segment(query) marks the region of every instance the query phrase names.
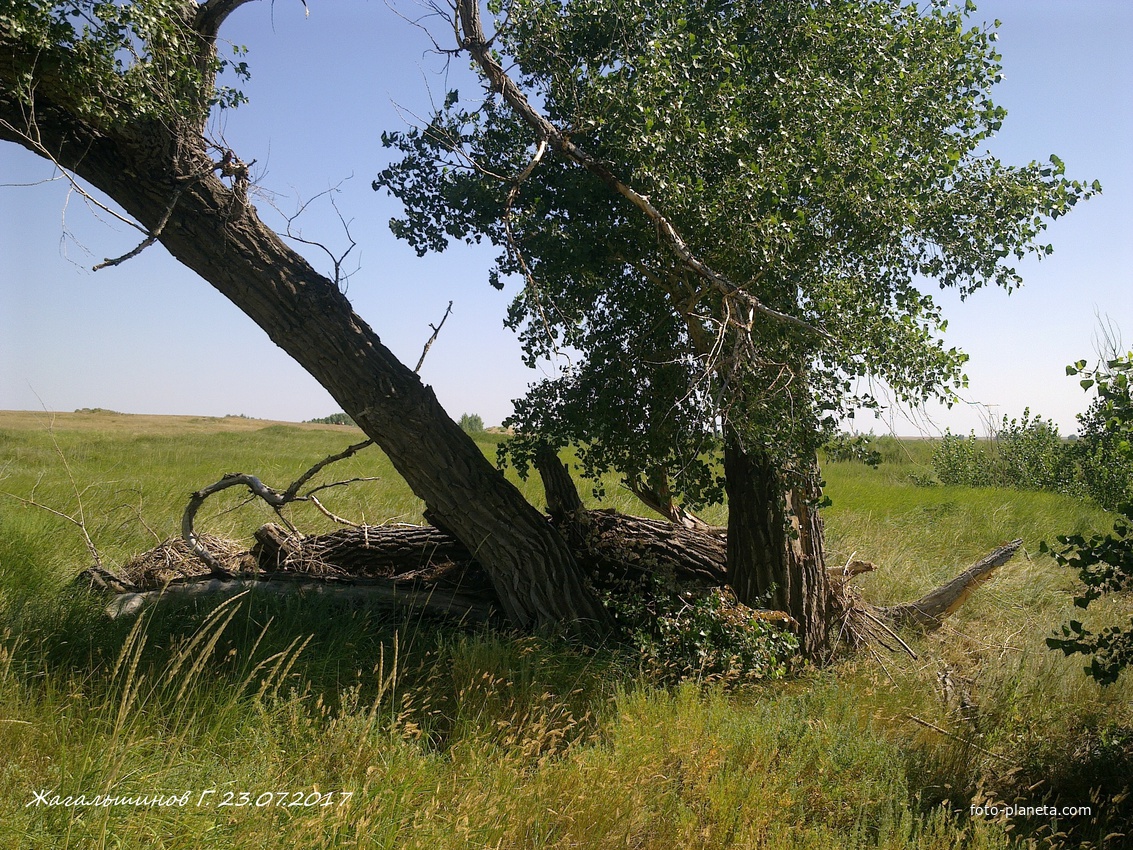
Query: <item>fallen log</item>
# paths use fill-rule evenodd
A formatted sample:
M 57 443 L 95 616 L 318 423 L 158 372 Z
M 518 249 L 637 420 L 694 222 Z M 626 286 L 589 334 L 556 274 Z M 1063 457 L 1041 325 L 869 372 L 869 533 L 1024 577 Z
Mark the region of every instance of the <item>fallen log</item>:
M 726 531 L 714 528 L 694 529 L 664 521 L 624 515 L 606 511 L 584 511 L 568 520 L 555 523 L 567 539 L 578 558 L 602 581 L 620 582 L 654 576 L 662 580 L 713 586 L 726 585 Z
M 115 591 L 107 612 L 122 617 L 158 600 L 191 600 L 228 596 L 246 591 L 278 595 L 311 595 L 392 608 L 409 608 L 473 623 L 490 621 L 499 607 L 490 580 L 470 553 L 454 538 L 436 528 L 406 525 L 348 528 L 310 538 L 290 533 L 278 525 L 267 524 L 256 532 L 257 545 L 250 553 L 230 545 L 224 556 L 232 579 L 217 578 L 180 539 L 171 540 L 128 565 L 121 580 L 107 573 L 86 577 L 104 590 Z M 723 586 L 726 582 L 726 535 L 722 529 L 690 529 L 667 522 L 600 511 L 577 511 L 571 519 L 554 519 L 597 584 L 609 587 Z M 935 628 L 1020 548 L 1021 539 L 999 548 L 945 584 L 916 601 L 882 608 L 856 603 L 891 625 Z M 179 566 L 182 577 L 169 581 Z M 864 569 L 863 565 L 847 570 L 850 574 Z M 219 539 L 209 541 L 217 552 Z M 763 612 L 773 619 L 776 612 Z
M 459 577 L 466 587 L 480 572 L 478 563 L 457 540 L 440 530 L 425 526 L 390 526 L 347 528 L 309 538 L 291 535 L 277 525 L 269 524 L 256 531 L 257 547 L 253 551 L 262 569 L 310 573 L 379 576 L 436 583 Z M 556 522 L 579 560 L 601 582 L 621 582 L 653 575 L 712 586 L 725 584 L 726 539 L 722 531 L 702 532 L 666 522 L 602 511 L 584 511 L 572 517 L 570 523 Z
M 324 574 L 345 574 L 364 577 L 410 580 L 438 581 L 444 574 L 456 571 L 465 574 L 478 565 L 463 544 L 444 531 L 428 526 L 402 525 L 352 527 L 317 536 L 304 536 L 293 533 L 274 523 L 268 523 L 255 532 L 256 546 L 251 551 L 261 570 Z
M 949 582 L 935 589 L 917 601 L 876 609 L 884 616 L 897 625 L 912 625 L 931 630 L 939 627 L 943 619 L 957 610 L 977 588 L 990 578 L 994 570 L 1011 559 L 1023 543 L 1022 539 L 1017 539 L 997 549 Z
M 550 520 L 566 539 L 577 559 L 602 581 L 623 582 L 627 580 L 642 579 L 651 574 L 665 579 L 719 586 L 726 583 L 726 531 L 698 520 L 694 523 L 650 519 L 620 514 L 610 510 L 587 511 L 584 507 L 572 477 L 556 452 L 544 446 L 536 454 L 534 463 L 543 483 Z
M 408 608 L 472 623 L 489 622 L 498 612 L 498 606 L 478 595 L 458 592 L 438 587 L 417 589 L 393 580 L 371 579 L 332 579 L 301 574 L 278 573 L 264 576 L 226 579 L 207 576 L 171 583 L 160 589 L 117 593 L 105 610 L 111 618 L 136 614 L 149 605 L 162 601 L 190 602 L 203 599 L 222 600 L 239 594 L 312 597 L 354 602 L 391 610 Z
M 252 475 L 232 474 L 192 495 L 184 515 L 182 538 L 169 540 L 125 565 L 120 577 L 96 567 L 82 574 L 91 587 L 116 594 L 108 610 L 113 617 L 128 614 L 159 598 L 193 599 L 242 593 L 303 594 L 364 601 L 386 607 L 406 607 L 472 622 L 486 622 L 501 607 L 491 580 L 472 553 L 433 519 L 433 527 L 408 525 L 368 526 L 354 524 L 326 535 L 306 536 L 272 523 L 256 531 L 256 545 L 250 552 L 227 540 L 197 533 L 192 524 L 198 508 L 213 492 L 233 486 L 246 486 L 275 509 L 297 500 L 317 502 L 314 492 L 348 482 L 321 485 L 300 496 L 299 492 L 320 469 L 367 446 L 365 442 L 319 462 L 283 492 L 268 488 Z M 568 470 L 549 445 L 536 452 L 535 464 L 543 481 L 550 521 L 559 531 L 594 584 L 617 593 L 670 594 L 689 587 L 712 588 L 727 585 L 727 531 L 699 521 L 664 521 L 585 509 Z M 949 582 L 915 602 L 880 608 L 846 596 L 848 579 L 875 566 L 852 558 L 843 569 L 831 569 L 832 593 L 846 598 L 842 608 L 862 622 L 861 634 L 885 633 L 904 645 L 888 624 L 935 628 L 1022 545 L 1018 539 L 998 549 Z M 676 511 L 664 485 L 657 493 L 651 484 L 646 495 L 659 505 L 668 498 L 669 515 Z M 789 621 L 787 614 L 765 611 L 766 618 Z

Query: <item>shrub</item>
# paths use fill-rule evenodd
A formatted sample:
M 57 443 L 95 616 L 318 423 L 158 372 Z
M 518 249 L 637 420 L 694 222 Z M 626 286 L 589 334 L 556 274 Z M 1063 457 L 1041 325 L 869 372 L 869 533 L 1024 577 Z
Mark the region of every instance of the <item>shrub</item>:
M 1057 537 L 1061 549 L 1051 552 L 1058 563 L 1078 570 L 1082 585 L 1074 603 L 1083 610 L 1102 595 L 1133 589 L 1133 503 L 1127 500 L 1117 504 L 1118 515 L 1112 533 L 1085 538 L 1080 535 Z M 1088 413 L 1098 428 L 1096 448 L 1104 445 L 1112 454 L 1115 464 L 1128 470 L 1133 464 L 1133 356 L 1133 351 L 1088 371 L 1084 360 L 1067 368 L 1068 374 L 1081 374 L 1083 389 L 1096 388 L 1097 400 Z M 1109 626 L 1096 633 L 1077 620 L 1063 626 L 1061 635 L 1047 639 L 1048 646 L 1067 654 L 1083 654 L 1091 659 L 1085 672 L 1102 684 L 1114 683 L 1133 658 L 1133 621 L 1132 617 L 1128 624 Z M 1127 472 L 1123 488 L 1116 488 L 1111 495 L 1122 498 L 1130 492 Z M 1045 542 L 1042 550 L 1051 551 Z
M 623 587 L 603 598 L 628 644 L 636 651 L 636 659 L 646 677 L 655 682 L 667 685 L 689 680 L 733 685 L 782 678 L 788 671 L 791 659 L 797 654 L 798 640 L 781 625 L 762 618 L 758 611 L 738 602 L 731 590 L 724 588 L 677 588 L 657 577 L 648 586 Z
M 1034 416 L 1026 408 L 1021 419 L 1009 419 L 1004 415 L 1001 427 L 986 441 L 977 440 L 974 433 L 965 438 L 947 431 L 933 453 L 932 466 L 942 484 L 973 486 L 996 486 L 1024 490 L 1050 490 L 1060 492 L 1074 492 L 1077 480 L 1072 457 L 1072 446 L 1063 440 L 1053 422 Z
M 341 425 L 356 426 L 355 422 L 350 416 L 343 412 L 338 412 L 325 417 L 308 420 L 306 421 L 311 424 L 322 424 Z
M 482 418 L 476 414 L 469 414 L 465 413 L 460 417 L 459 424 L 462 430 L 471 435 L 482 433 L 485 430 Z
M 1049 490 L 1059 492 L 1072 492 L 1074 483 L 1073 468 L 1070 453 L 1071 445 L 1063 440 L 1055 423 L 1037 416 L 1032 418 L 1029 408 L 1024 411 L 1022 420 L 1004 418 L 1002 427 L 995 437 L 994 442 L 999 454 L 999 469 L 1000 485 L 1022 490 Z
M 1078 490 L 1108 510 L 1115 510 L 1123 503 L 1133 501 L 1133 460 L 1121 447 L 1121 429 L 1112 422 L 1106 403 L 1100 398 L 1094 401 L 1086 411 L 1078 416 L 1079 428 L 1078 438 L 1070 451 L 1076 468 Z
M 989 486 L 993 483 L 992 477 L 992 464 L 985 450 L 973 433 L 966 438 L 947 431 L 933 453 L 932 462 L 933 470 L 942 485 Z

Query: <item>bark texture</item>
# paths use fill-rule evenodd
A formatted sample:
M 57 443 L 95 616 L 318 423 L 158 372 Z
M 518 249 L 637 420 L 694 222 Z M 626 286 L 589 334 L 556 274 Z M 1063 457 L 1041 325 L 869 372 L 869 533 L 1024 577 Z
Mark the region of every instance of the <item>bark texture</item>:
M 728 580 L 740 601 L 752 607 L 766 606 L 788 612 L 800 625 L 800 641 L 804 654 L 811 659 L 822 659 L 830 652 L 829 632 L 835 600 L 825 568 L 823 527 L 816 505 L 819 495 L 817 469 L 802 471 L 789 483 L 766 452 L 746 449 L 734 434 L 728 436 L 725 447 L 725 474 L 728 499 L 727 564 Z
M 1017 539 L 1000 547 L 949 582 L 935 589 L 917 601 L 878 609 L 880 613 L 899 625 L 911 625 L 931 630 L 939 627 L 943 619 L 957 610 L 977 588 L 991 578 L 993 571 L 1011 559 L 1023 543 L 1023 539 Z

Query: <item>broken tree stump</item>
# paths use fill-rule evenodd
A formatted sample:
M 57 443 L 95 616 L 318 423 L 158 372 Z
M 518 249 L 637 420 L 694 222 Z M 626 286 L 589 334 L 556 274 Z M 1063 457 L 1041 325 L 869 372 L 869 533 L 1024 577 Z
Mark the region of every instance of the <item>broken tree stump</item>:
M 935 589 L 917 601 L 876 609 L 884 616 L 899 626 L 912 625 L 931 630 L 939 627 L 943 619 L 957 610 L 977 588 L 990 578 L 995 569 L 1008 562 L 1022 545 L 1023 539 L 1017 539 L 1000 547 L 949 582 Z

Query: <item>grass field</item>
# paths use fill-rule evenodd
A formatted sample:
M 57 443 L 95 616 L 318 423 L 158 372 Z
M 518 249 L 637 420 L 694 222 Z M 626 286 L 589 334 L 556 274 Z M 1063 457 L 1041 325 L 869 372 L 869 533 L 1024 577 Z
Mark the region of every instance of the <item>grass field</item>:
M 877 649 L 784 681 L 731 689 L 694 682 L 665 688 L 648 679 L 624 650 L 580 648 L 561 638 L 469 633 L 423 621 L 310 602 L 234 600 L 216 609 L 155 609 L 135 620 L 105 620 L 97 601 L 68 585 L 92 558 L 74 521 L 81 519 L 108 567 L 175 533 L 188 493 L 230 472 L 248 472 L 282 488 L 315 461 L 358 439 L 355 429 L 226 419 L 95 414 L 0 414 L 0 608 L 0 846 L 17 848 L 378 847 L 898 848 L 1131 846 L 1133 800 L 1125 796 L 1133 771 L 1133 685 L 1096 686 L 1082 674 L 1082 661 L 1048 651 L 1043 640 L 1073 616 L 1073 579 L 1037 552 L 1039 541 L 1107 526 L 1107 515 L 1088 504 L 1053 494 L 916 486 L 911 479 L 927 458 L 925 444 L 892 444 L 880 469 L 833 463 L 823 469 L 833 504 L 826 514 L 830 563 L 863 557 L 881 568 L 859 580 L 865 598 L 880 603 L 913 599 L 1008 539 L 1024 537 L 1026 549 L 935 635 L 904 635 L 918 657 Z M 330 472 L 333 477 L 375 476 L 380 480 L 327 492 L 327 506 L 338 514 L 370 522 L 419 520 L 422 507 L 373 447 Z M 242 538 L 270 516 L 228 490 L 207 503 L 198 526 L 213 533 Z M 1090 607 L 1091 622 L 1128 616 L 1129 603 L 1120 599 Z M 1008 813 L 1007 806 L 1090 807 L 1089 814 Z M 326 527 L 325 517 L 297 511 L 293 518 L 307 530 Z M 608 487 L 614 506 L 634 512 L 634 500 Z M 529 480 L 520 485 L 540 505 L 539 484 Z M 480 444 L 489 455 L 500 437 L 485 435 Z

